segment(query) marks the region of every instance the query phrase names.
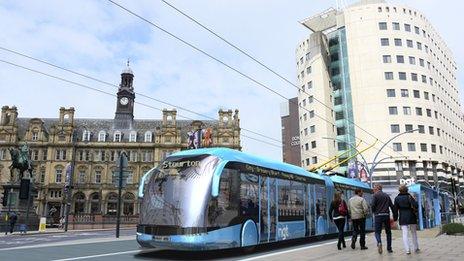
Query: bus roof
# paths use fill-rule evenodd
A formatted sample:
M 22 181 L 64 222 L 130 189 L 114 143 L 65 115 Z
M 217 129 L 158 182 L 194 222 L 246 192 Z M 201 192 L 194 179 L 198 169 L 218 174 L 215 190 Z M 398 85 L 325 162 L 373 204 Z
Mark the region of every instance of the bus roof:
M 330 176 L 330 177 L 333 182 L 342 184 L 354 186 L 363 188 L 367 189 L 371 189 L 369 185 L 356 179 L 343 177 L 341 176 L 333 175 L 335 176 Z
M 209 148 L 186 150 L 174 153 L 170 156 L 188 156 L 206 154 L 216 156 L 224 161 L 237 162 L 241 162 L 267 168 L 294 174 L 307 177 L 323 181 L 325 180 L 319 175 L 311 172 L 309 172 L 302 168 L 297 166 L 277 161 L 251 155 L 240 151 L 227 148 L 222 148 L 219 147 L 215 148 Z

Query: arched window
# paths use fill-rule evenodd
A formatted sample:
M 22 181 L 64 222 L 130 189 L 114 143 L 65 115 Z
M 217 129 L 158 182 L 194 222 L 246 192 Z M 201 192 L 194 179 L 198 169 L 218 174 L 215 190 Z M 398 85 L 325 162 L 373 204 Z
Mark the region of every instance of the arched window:
M 39 133 L 38 129 L 33 129 L 32 134 L 32 141 L 37 141 L 38 139 Z
M 135 131 L 131 131 L 129 137 L 129 142 L 136 142 L 137 138 L 137 132 Z
M 152 132 L 150 131 L 146 131 L 144 135 L 144 141 L 147 142 L 152 142 Z
M 84 213 L 85 211 L 85 195 L 81 192 L 79 192 L 74 195 L 74 214 Z
M 118 197 L 116 193 L 109 193 L 107 197 L 107 213 L 105 214 L 112 215 L 116 215 L 117 213 L 117 205 Z
M 55 183 L 61 183 L 63 178 L 63 169 L 61 167 L 57 167 L 55 170 Z
M 85 141 L 90 141 L 91 137 L 91 132 L 88 130 L 84 130 L 82 136 L 82 140 Z
M 98 141 L 101 142 L 105 142 L 106 140 L 106 132 L 102 130 L 102 131 L 99 132 L 98 137 Z
M 123 199 L 123 215 L 134 215 L 134 212 L 135 198 L 134 194 L 127 192 L 129 193 L 124 194 Z
M 94 193 L 90 195 L 90 213 L 93 214 L 97 214 L 101 212 L 100 205 L 101 207 L 100 197 L 99 193 Z
M 116 131 L 114 134 L 113 138 L 113 142 L 121 142 L 122 138 L 122 135 L 120 131 Z

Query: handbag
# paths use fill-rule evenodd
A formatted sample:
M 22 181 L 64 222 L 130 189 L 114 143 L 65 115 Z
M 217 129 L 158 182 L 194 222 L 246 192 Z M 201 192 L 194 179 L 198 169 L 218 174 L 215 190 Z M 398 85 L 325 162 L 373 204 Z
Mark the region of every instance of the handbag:
M 413 213 L 417 218 L 418 216 L 418 210 L 412 202 L 416 201 L 411 197 L 413 196 L 409 195 L 409 199 L 411 208 Z

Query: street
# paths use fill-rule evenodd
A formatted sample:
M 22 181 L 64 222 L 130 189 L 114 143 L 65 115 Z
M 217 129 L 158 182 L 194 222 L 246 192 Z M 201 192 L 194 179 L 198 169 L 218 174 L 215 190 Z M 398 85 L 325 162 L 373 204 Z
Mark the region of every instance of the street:
M 134 236 L 130 235 L 134 230 L 123 230 L 120 239 L 114 239 L 114 231 L 80 232 L 74 232 L 43 235 L 9 236 L 1 237 L 0 254 L 0 260 L 31 260 L 35 261 L 48 260 L 109 260 L 113 261 L 120 260 L 240 260 L 244 261 L 255 260 L 382 260 L 461 260 L 464 253 L 462 246 L 464 242 L 464 236 L 451 236 L 441 235 L 437 237 L 438 229 L 419 231 L 420 253 L 407 256 L 403 251 L 400 231 L 393 231 L 393 245 L 394 253 L 390 254 L 386 253 L 380 256 L 376 251 L 373 234 L 367 235 L 367 245 L 369 249 L 365 251 L 349 249 L 349 240 L 346 249 L 340 251 L 336 249 L 334 240 L 311 243 L 307 243 L 260 246 L 254 252 L 247 254 L 237 249 L 205 252 L 186 252 L 159 250 L 145 251 L 140 250 Z

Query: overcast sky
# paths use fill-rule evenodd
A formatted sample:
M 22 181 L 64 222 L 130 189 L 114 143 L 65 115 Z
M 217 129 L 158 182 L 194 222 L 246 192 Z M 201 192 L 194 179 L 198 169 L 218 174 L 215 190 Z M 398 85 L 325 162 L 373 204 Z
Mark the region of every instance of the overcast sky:
M 280 103 L 285 100 L 277 96 L 132 16 L 104 0 L 54 1 L 0 0 L 0 47 L 12 49 L 115 84 L 119 83 L 121 72 L 128 58 L 135 75 L 135 91 L 217 118 L 219 108 L 240 110 L 241 126 L 280 140 L 281 135 L 280 118 Z M 292 81 L 296 83 L 295 48 L 298 42 L 310 33 L 297 22 L 335 5 L 337 1 L 281 0 L 168 0 L 173 4 L 216 31 Z M 59 107 L 74 107 L 76 111 L 75 117 L 86 118 L 114 118 L 115 98 L 40 75 L 0 62 L 0 105 L 18 106 L 19 117 L 58 117 Z M 115 0 L 130 9 L 223 60 L 288 97 L 296 97 L 296 90 L 187 20 L 158 0 L 142 1 Z M 461 1 L 410 0 L 406 1 L 397 1 L 421 10 L 434 25 L 454 53 L 459 69 L 464 65 L 464 55 L 462 30 L 458 30 L 456 22 L 462 20 L 461 11 L 464 6 Z M 0 50 L 0 59 L 15 63 L 110 92 L 117 93 L 114 88 L 37 63 Z M 242 137 L 242 144 L 245 151 L 281 160 L 281 149 Z M 156 110 L 136 105 L 135 118 L 161 119 L 161 112 Z M 158 108 L 169 108 L 165 105 L 137 96 L 136 101 L 146 103 Z M 460 69 L 458 79 L 461 92 L 464 73 Z M 197 118 L 202 118 L 179 110 L 180 115 Z

